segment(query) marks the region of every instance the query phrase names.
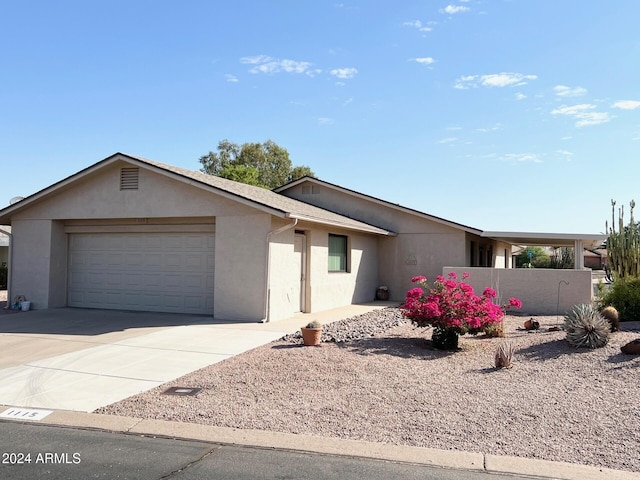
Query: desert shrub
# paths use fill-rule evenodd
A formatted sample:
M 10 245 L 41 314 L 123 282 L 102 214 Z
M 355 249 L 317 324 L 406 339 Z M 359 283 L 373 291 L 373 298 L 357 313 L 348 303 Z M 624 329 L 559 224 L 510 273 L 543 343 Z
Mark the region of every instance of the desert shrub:
M 4 290 L 5 289 L 7 288 L 8 270 L 9 269 L 5 266 L 0 266 L 0 289 Z
M 581 304 L 573 307 L 569 313 L 565 316 L 564 321 L 565 329 L 567 333 L 567 340 L 572 346 L 577 347 L 598 348 L 603 347 L 608 343 L 610 331 L 610 323 L 601 315 L 596 306 L 589 304 Z
M 495 365 L 496 369 L 505 368 L 511 368 L 512 364 L 512 360 L 514 353 L 514 349 L 513 345 L 507 342 L 502 342 L 498 347 L 495 354 Z
M 631 321 L 640 320 L 640 278 L 631 278 L 625 279 L 617 278 L 602 298 L 602 303 L 603 307 L 612 306 L 618 311 L 620 321 Z

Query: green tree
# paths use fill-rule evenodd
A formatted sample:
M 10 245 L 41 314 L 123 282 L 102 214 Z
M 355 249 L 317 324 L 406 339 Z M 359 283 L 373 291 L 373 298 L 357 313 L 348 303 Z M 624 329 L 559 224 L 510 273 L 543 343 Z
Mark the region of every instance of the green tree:
M 575 264 L 574 259 L 574 249 L 570 247 L 554 247 L 550 260 L 549 268 L 558 269 L 573 269 Z
M 516 258 L 516 267 L 521 268 L 548 268 L 550 263 L 550 256 L 545 249 L 539 246 L 527 246 L 524 250 L 519 253 Z
M 202 165 L 201 172 L 241 182 L 266 188 L 274 188 L 307 175 L 314 176 L 312 170 L 307 166 L 293 166 L 287 150 L 270 140 L 261 143 L 246 143 L 239 145 L 225 139 L 219 142 L 217 152 L 210 151 L 207 155 L 202 156 L 199 160 Z

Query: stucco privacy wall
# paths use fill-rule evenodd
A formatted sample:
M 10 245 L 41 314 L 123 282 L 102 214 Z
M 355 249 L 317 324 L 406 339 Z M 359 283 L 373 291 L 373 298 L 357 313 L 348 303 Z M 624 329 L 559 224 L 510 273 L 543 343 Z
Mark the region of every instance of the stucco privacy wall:
M 451 272 L 455 272 L 461 280 L 463 272 L 468 272 L 471 276 L 465 281 L 473 286 L 476 293 L 481 294 L 485 287 L 490 286 L 498 292 L 498 300 L 502 303 L 507 303 L 510 297 L 519 298 L 523 303 L 522 309 L 511 311 L 517 314 L 540 315 L 565 315 L 574 305 L 592 302 L 592 294 L 591 270 L 527 269 L 505 269 L 444 267 L 442 275 L 446 276 Z
M 349 194 L 326 186 L 304 182 L 280 192 L 285 195 L 397 233 L 398 236 L 379 238 L 378 262 L 379 268 L 378 283 L 389 287 L 391 300 L 403 301 L 406 291 L 412 288 L 411 277 L 418 275 L 424 275 L 431 279 L 442 273 L 442 268 L 447 265 L 466 264 L 466 231 L 424 217 L 387 206 L 384 202 L 377 202 Z

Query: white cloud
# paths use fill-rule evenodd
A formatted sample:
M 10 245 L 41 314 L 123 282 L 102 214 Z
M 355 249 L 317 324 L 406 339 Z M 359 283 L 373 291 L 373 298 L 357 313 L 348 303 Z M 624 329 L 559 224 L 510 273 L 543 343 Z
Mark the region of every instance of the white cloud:
M 591 112 L 583 114 L 577 116 L 576 127 L 580 127 L 587 126 L 597 125 L 609 122 L 613 117 L 609 113 L 605 112 Z
M 563 97 L 574 97 L 586 95 L 587 91 L 584 87 L 570 87 L 563 85 L 558 85 L 554 87 L 555 95 Z
M 452 14 L 462 13 L 466 12 L 470 10 L 470 8 L 468 7 L 457 5 L 450 5 L 452 4 L 448 5 L 443 9 L 439 9 L 441 13 Z
M 486 133 L 488 132 L 501 130 L 503 129 L 503 125 L 501 123 L 497 123 L 493 126 L 488 128 L 478 128 L 475 130 L 482 133 Z
M 520 92 L 519 92 L 515 94 L 515 98 L 518 100 L 522 100 L 527 98 L 527 95 L 524 94 Z
M 455 137 L 446 137 L 436 142 L 439 144 L 450 144 L 456 142 L 458 139 Z
M 589 110 L 596 108 L 596 106 L 592 104 L 577 104 L 579 105 L 567 106 L 564 105 L 559 108 L 552 110 L 551 114 L 558 115 L 556 114 L 569 115 L 577 115 Z
M 543 163 L 542 159 L 536 154 L 530 153 L 515 154 L 510 154 L 502 155 L 501 159 L 505 161 L 522 163 L 526 162 L 537 163 Z
M 612 107 L 615 108 L 623 109 L 628 110 L 632 110 L 640 108 L 640 101 L 630 100 L 625 100 L 623 101 L 618 101 L 613 104 Z
M 334 123 L 334 120 L 330 118 L 325 117 L 321 117 L 317 119 L 317 123 L 320 125 L 330 125 Z
M 422 32 L 428 32 L 432 31 L 432 28 L 423 24 L 420 20 L 417 20 L 413 21 L 408 21 L 403 23 L 403 26 L 412 27 L 417 29 Z
M 345 79 L 353 79 L 358 72 L 359 71 L 355 68 L 337 68 L 339 69 L 334 69 L 329 72 L 332 75 L 338 77 L 336 78 Z
M 249 57 L 241 57 L 240 63 L 254 65 L 248 72 L 256 74 L 260 73 L 273 74 L 282 72 L 298 74 L 305 74 L 309 76 L 313 76 L 321 72 L 321 70 L 311 68 L 313 64 L 309 62 L 286 59 L 278 59 L 264 55 L 260 55 Z
M 516 73 L 503 72 L 498 74 L 476 75 L 461 76 L 454 85 L 454 88 L 460 89 L 477 88 L 478 86 L 495 87 L 520 86 L 529 83 L 526 81 L 537 79 L 537 75 L 531 75 Z
M 557 152 L 558 154 L 568 158 L 568 157 L 572 157 L 574 154 L 574 153 L 567 150 L 561 149 L 555 151 Z
M 272 60 L 272 57 L 271 57 L 264 55 L 256 55 L 258 56 L 246 57 L 242 57 L 240 60 L 241 63 L 248 64 L 256 64 L 268 62 Z
M 576 121 L 575 126 L 578 127 L 591 126 L 609 122 L 613 117 L 607 112 L 599 112 L 591 111 L 597 107 L 592 104 L 577 104 L 579 105 L 567 106 L 564 105 L 551 111 L 551 115 L 564 115 L 573 117 Z
M 420 58 L 416 58 L 413 60 L 420 64 L 429 65 L 435 63 L 435 60 L 431 57 L 418 57 Z
M 236 76 L 230 74 L 226 74 L 225 77 L 226 81 L 232 83 L 240 82 Z

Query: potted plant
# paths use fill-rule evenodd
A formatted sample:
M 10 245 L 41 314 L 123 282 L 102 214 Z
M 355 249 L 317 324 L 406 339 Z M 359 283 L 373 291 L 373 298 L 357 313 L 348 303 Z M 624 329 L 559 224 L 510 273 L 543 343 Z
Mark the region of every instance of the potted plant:
M 318 320 L 314 320 L 310 322 L 305 326 L 301 328 L 304 345 L 311 346 L 319 345 L 321 343 L 322 329 L 322 325 Z

